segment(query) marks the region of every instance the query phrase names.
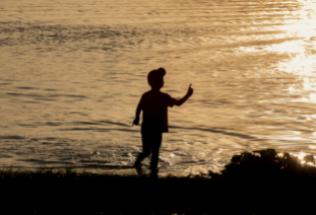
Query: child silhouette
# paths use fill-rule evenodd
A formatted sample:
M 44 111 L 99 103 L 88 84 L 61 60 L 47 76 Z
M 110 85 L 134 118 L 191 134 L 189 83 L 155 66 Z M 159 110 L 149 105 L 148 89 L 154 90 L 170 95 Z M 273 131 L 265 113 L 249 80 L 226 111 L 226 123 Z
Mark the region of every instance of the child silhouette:
M 136 112 L 135 118 L 132 125 L 138 125 L 141 111 L 142 111 L 142 123 L 141 127 L 142 143 L 142 152 L 139 153 L 134 164 L 134 166 L 138 174 L 142 174 L 142 167 L 141 163 L 147 156 L 152 155 L 151 159 L 150 168 L 151 172 L 150 175 L 154 178 L 158 176 L 158 168 L 159 150 L 161 145 L 162 139 L 162 133 L 168 132 L 168 107 L 172 107 L 174 105 L 180 106 L 181 105 L 188 100 L 189 97 L 193 94 L 193 90 L 190 83 L 186 95 L 179 99 L 174 99 L 169 95 L 160 91 L 164 84 L 163 78 L 167 71 L 163 68 L 159 68 L 149 72 L 147 77 L 148 83 L 152 89 L 143 94 L 137 107 Z

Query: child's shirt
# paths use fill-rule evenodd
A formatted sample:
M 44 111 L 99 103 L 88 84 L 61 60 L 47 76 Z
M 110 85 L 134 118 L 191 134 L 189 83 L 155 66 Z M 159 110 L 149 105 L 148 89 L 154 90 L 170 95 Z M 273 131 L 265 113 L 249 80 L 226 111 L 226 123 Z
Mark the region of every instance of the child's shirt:
M 172 107 L 175 103 L 176 99 L 172 98 L 169 94 L 163 93 L 159 91 L 154 91 L 150 90 L 142 95 L 139 105 L 143 113 L 142 130 L 144 131 L 155 132 L 168 132 L 168 107 Z

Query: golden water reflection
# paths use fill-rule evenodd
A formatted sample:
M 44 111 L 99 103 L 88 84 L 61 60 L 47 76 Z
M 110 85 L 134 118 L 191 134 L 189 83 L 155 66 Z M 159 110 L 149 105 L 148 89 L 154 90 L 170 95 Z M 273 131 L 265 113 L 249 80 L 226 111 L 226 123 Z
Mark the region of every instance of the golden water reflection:
M 135 152 L 140 148 L 139 128 L 129 128 L 139 96 L 147 87 L 145 76 L 150 69 L 162 66 L 168 70 L 164 90 L 174 96 L 182 96 L 188 84 L 192 82 L 196 93 L 184 107 L 170 110 L 171 133 L 166 134 L 161 154 L 163 171 L 193 173 L 205 171 L 210 168 L 214 171 L 220 170 L 233 154 L 246 150 L 256 150 L 267 147 L 292 152 L 316 152 L 316 74 L 316 2 L 299 0 L 281 1 L 268 0 L 258 1 L 180 1 L 148 1 L 136 0 L 124 1 L 119 4 L 112 1 L 93 1 L 69 0 L 56 5 L 48 0 L 26 0 L 22 2 L 6 1 L 7 7 L 0 13 L 1 47 L 0 97 L 2 117 L 0 138 L 10 141 L 11 155 L 5 161 L 5 155 L 1 155 L 0 164 L 49 165 L 54 162 L 61 165 L 68 159 L 78 165 L 128 164 L 133 162 Z M 0 146 L 2 152 L 7 152 L 7 144 Z M 36 154 L 30 152 L 33 146 L 36 150 Z M 40 161 L 48 161 L 35 163 L 34 156 Z M 60 151 L 60 142 L 65 145 Z M 50 12 L 43 16 L 43 11 Z

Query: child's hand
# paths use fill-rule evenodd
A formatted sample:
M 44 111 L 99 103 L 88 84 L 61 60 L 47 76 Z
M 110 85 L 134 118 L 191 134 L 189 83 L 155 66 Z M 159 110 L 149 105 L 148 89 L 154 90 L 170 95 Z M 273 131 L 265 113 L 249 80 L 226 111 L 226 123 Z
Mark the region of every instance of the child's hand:
M 190 96 L 194 93 L 193 92 L 192 84 L 190 84 L 187 91 L 187 96 L 191 97 Z
M 133 121 L 132 125 L 139 125 L 139 117 L 135 117 L 134 121 Z

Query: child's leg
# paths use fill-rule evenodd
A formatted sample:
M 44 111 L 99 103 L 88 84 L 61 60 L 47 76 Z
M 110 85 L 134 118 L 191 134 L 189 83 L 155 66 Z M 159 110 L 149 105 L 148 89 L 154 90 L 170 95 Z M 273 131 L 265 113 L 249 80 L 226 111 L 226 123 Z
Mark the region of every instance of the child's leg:
M 147 133 L 142 131 L 142 152 L 139 153 L 136 160 L 134 165 L 135 167 L 139 167 L 141 166 L 141 162 L 148 156 L 150 155 L 151 151 L 151 146 L 150 137 L 151 135 Z
M 151 134 L 153 135 L 152 138 L 153 143 L 152 144 L 152 154 L 150 167 L 151 171 L 151 176 L 153 177 L 157 177 L 158 171 L 158 170 L 159 152 L 162 140 L 162 133 L 158 132 L 159 133 Z

